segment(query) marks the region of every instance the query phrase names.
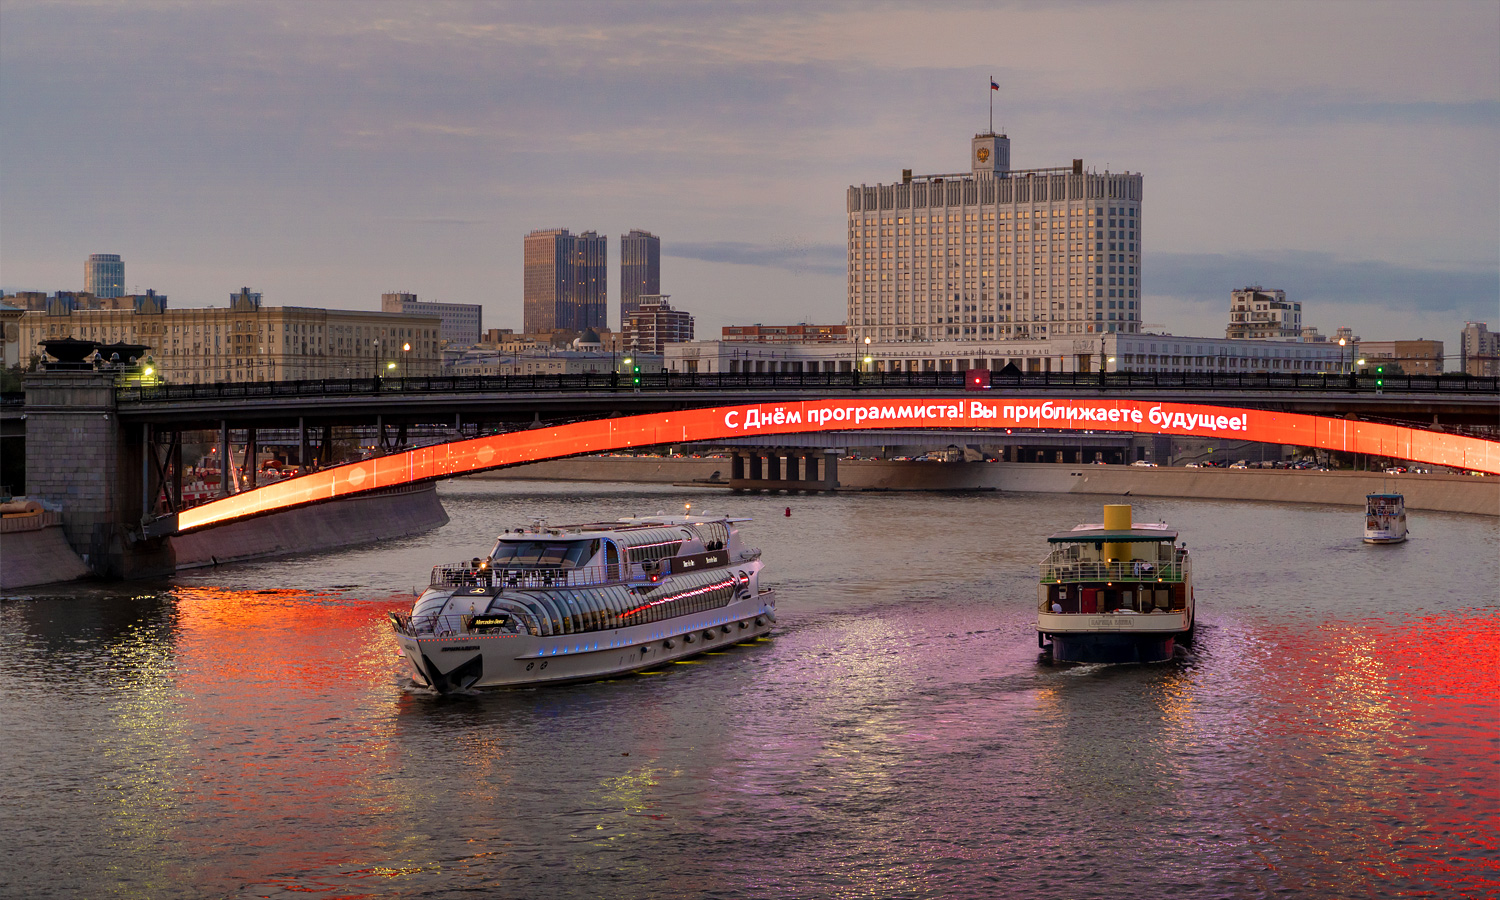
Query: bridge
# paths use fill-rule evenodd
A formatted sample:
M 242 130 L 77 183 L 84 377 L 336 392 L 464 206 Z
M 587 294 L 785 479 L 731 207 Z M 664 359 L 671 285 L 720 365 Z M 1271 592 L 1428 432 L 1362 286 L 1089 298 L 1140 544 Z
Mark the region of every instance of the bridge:
M 969 384 L 962 373 L 797 373 L 642 377 L 641 382 L 615 376 L 543 376 L 514 379 L 397 379 L 188 386 L 116 386 L 113 373 L 89 371 L 28 375 L 25 405 L 28 478 L 43 498 L 64 500 L 76 521 L 69 538 L 99 553 L 118 555 L 156 539 L 331 500 L 550 459 L 664 445 L 768 438 L 799 446 L 797 437 L 832 431 L 918 431 L 991 435 L 1013 430 L 1192 436 L 1302 446 L 1500 473 L 1500 443 L 1494 439 L 1500 395 L 1497 379 L 1352 378 L 1342 376 L 1036 373 Z M 306 462 L 310 427 L 323 429 L 320 451 L 334 422 L 398 429 L 401 436 L 381 456 L 341 463 L 323 454 L 323 468 L 187 508 L 181 501 L 182 433 L 192 429 L 217 430 L 226 446 L 231 425 L 244 431 L 252 462 L 257 428 L 296 428 Z M 407 430 L 426 423 L 439 442 L 424 446 L 404 446 Z M 1475 434 L 1432 429 L 1436 417 L 1449 429 L 1479 427 Z M 480 422 L 504 424 L 503 433 L 483 433 Z
M 720 405 L 831 397 L 926 395 L 955 396 L 977 387 L 998 392 L 1017 391 L 1056 398 L 1141 397 L 1182 402 L 1209 402 L 1290 412 L 1366 418 L 1419 425 L 1495 425 L 1500 403 L 1500 379 L 1465 376 L 1400 376 L 1189 373 L 989 373 L 984 370 L 983 385 L 967 385 L 964 372 L 686 373 L 646 373 L 633 377 L 619 374 L 336 379 L 197 385 L 131 385 L 117 391 L 119 412 L 127 421 L 165 427 L 210 427 L 226 419 L 237 426 L 292 427 L 299 418 L 342 422 L 383 423 L 528 422 L 543 412 L 553 418 L 583 418 Z

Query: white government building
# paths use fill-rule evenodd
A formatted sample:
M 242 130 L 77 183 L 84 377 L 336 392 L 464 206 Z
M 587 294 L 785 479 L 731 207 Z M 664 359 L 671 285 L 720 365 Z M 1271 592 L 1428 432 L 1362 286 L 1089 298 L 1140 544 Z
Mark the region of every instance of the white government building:
M 1140 328 L 1141 175 L 1085 172 L 1081 158 L 1069 167 L 1011 171 L 1009 138 L 986 132 L 972 138 L 970 173 L 914 176 L 906 169 L 901 183 L 852 186 L 848 189 L 848 327 L 854 341 L 1028 339 L 1115 332 L 1137 332 Z
M 972 138 L 970 173 L 914 176 L 906 169 L 900 183 L 852 186 L 848 190 L 848 344 L 775 345 L 744 342 L 700 341 L 665 346 L 667 369 L 683 372 L 963 371 L 968 368 L 1002 369 L 1008 363 L 1030 372 L 1150 371 L 1319 373 L 1349 371 L 1338 344 L 1173 336 L 1143 332 L 1141 274 L 1142 174 L 1085 172 L 1081 159 L 1064 168 L 1011 170 L 1009 137 L 988 131 Z

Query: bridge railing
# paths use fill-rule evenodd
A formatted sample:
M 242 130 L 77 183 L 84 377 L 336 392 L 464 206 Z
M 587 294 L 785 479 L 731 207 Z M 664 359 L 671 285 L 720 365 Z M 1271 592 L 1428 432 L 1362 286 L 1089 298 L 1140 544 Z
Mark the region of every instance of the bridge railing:
M 602 393 L 832 389 L 883 390 L 966 388 L 965 372 L 916 372 L 643 373 L 638 376 L 612 374 L 583 374 L 390 378 L 376 377 L 205 384 L 126 385 L 116 391 L 121 402 L 137 402 L 314 397 L 387 396 L 478 393 Z M 1447 394 L 1500 394 L 1500 378 L 1459 375 L 1406 375 L 1391 377 L 1326 374 L 1148 372 L 1052 372 L 1014 373 L 994 372 L 990 379 L 991 389 L 1072 388 L 1114 391 L 1149 390 L 1312 392 L 1377 394 L 1384 392 Z

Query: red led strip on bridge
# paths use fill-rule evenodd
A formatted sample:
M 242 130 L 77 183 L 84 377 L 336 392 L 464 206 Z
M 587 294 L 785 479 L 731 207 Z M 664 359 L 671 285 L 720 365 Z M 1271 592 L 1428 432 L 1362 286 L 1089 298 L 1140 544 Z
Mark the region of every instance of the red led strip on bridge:
M 188 531 L 256 515 L 375 490 L 539 461 L 622 449 L 763 435 L 863 429 L 999 429 L 1018 428 L 1206 436 L 1358 453 L 1500 474 L 1500 442 L 1392 425 L 1299 414 L 1230 407 L 1131 400 L 1063 401 L 1007 397 L 886 400 L 874 403 L 837 399 L 722 407 L 596 420 L 434 445 L 323 470 L 197 506 L 178 514 L 178 531 Z

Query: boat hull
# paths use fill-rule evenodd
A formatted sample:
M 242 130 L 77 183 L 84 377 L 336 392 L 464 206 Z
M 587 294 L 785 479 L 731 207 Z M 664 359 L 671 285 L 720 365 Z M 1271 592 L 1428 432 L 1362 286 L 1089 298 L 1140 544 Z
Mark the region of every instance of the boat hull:
M 1189 643 L 1193 625 L 1192 610 L 1172 613 L 1145 615 L 1104 615 L 1091 616 L 1045 613 L 1038 616 L 1038 633 L 1049 642 L 1052 661 L 1079 663 L 1137 663 L 1164 662 L 1172 659 L 1177 645 Z
M 1087 663 L 1153 663 L 1170 661 L 1174 656 L 1177 634 L 1108 633 L 1060 633 L 1052 635 L 1051 657 L 1054 662 Z
M 758 638 L 769 632 L 775 620 L 775 591 L 764 590 L 754 597 L 736 600 L 724 607 L 650 623 L 603 631 L 548 637 L 510 634 L 459 633 L 443 635 L 396 635 L 414 684 L 444 693 L 472 688 L 525 686 L 590 680 L 631 673 Z

